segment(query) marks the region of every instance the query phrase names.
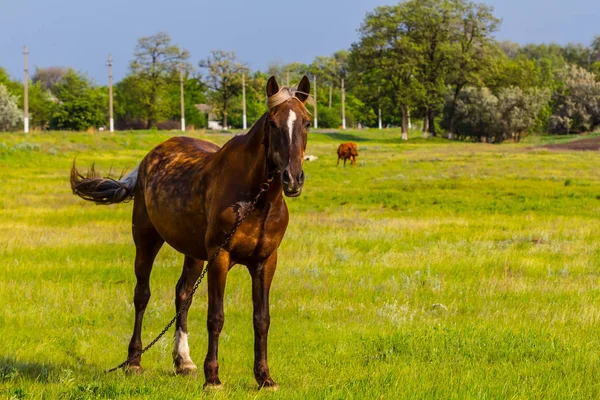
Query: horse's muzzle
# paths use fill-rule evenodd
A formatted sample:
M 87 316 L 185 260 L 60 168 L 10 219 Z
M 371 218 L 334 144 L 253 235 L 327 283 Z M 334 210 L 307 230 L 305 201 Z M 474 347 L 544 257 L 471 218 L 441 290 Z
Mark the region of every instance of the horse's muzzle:
M 289 168 L 286 168 L 282 173 L 282 177 L 281 175 L 283 189 L 285 196 L 290 197 L 297 197 L 301 194 L 303 186 L 304 180 L 304 173 L 302 169 L 300 169 L 299 173 L 295 174 L 290 173 Z

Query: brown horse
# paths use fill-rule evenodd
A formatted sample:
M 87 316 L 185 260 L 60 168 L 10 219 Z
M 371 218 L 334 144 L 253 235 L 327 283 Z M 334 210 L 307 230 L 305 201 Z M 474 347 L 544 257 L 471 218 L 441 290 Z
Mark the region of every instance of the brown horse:
M 351 159 L 351 164 L 353 167 L 356 166 L 356 158 L 358 155 L 357 147 L 356 143 L 352 142 L 346 142 L 348 143 L 343 143 L 339 146 L 337 151 L 338 157 L 336 166 L 339 165 L 340 159 L 343 159 L 345 167 L 347 159 Z
M 149 152 L 136 169 L 120 180 L 99 177 L 92 171 L 85 178 L 73 167 L 70 180 L 74 193 L 87 200 L 102 204 L 116 203 L 134 198 L 132 229 L 136 247 L 135 272 L 137 279 L 134 296 L 135 324 L 129 347 L 128 371 L 141 372 L 140 360 L 142 319 L 150 296 L 149 279 L 155 257 L 165 241 L 185 256 L 182 273 L 176 287 L 176 309 L 184 304 L 206 261 L 220 246 L 269 176 L 276 177 L 224 249 L 218 254 L 208 269 L 208 351 L 204 362 L 205 386 L 217 386 L 221 384 L 218 374 L 218 339 L 224 323 L 223 300 L 227 273 L 236 264 L 246 265 L 252 279 L 253 317 L 255 338 L 254 347 L 254 375 L 260 387 L 277 387 L 270 375 L 267 360 L 267 339 L 270 322 L 269 293 L 277 262 L 277 250 L 284 236 L 288 222 L 288 211 L 283 195 L 295 197 L 301 194 L 304 181 L 303 162 L 311 116 L 305 107 L 310 91 L 309 79 L 304 76 L 296 91 L 284 87 L 280 89 L 274 77 L 267 81 L 268 110 L 246 134 L 234 137 L 221 148 L 209 142 L 187 137 L 174 137 L 157 146 Z M 187 308 L 177 320 L 173 356 L 176 374 L 193 373 L 198 369 L 190 357 L 187 336 Z

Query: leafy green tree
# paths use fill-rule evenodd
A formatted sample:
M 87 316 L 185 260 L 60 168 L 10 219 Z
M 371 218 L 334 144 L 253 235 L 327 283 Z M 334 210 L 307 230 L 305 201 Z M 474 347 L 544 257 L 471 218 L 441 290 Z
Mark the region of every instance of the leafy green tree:
M 461 91 L 468 85 L 481 86 L 486 78 L 497 66 L 495 60 L 499 57 L 500 52 L 491 35 L 498 29 L 500 21 L 494 16 L 490 7 L 484 4 L 478 4 L 462 1 L 456 1 L 450 23 L 451 27 L 449 37 L 451 44 L 450 50 L 444 56 L 449 58 L 449 65 L 445 81 L 451 88 L 453 95 L 449 113 L 448 138 L 453 139 L 454 128 L 453 105 Z M 427 125 L 434 127 L 432 109 L 436 104 L 429 105 L 428 123 L 423 125 L 425 134 Z
M 23 121 L 23 112 L 19 109 L 17 97 L 11 94 L 10 93 L 4 84 L 0 84 L 0 131 L 8 131 L 17 128 Z
M 50 128 L 52 118 L 58 106 L 57 100 L 50 91 L 46 89 L 42 83 L 38 81 L 29 85 L 29 112 L 30 124 L 32 127 L 36 127 L 42 130 Z
M 222 121 L 224 129 L 228 127 L 228 116 L 233 105 L 237 103 L 242 90 L 241 72 L 247 67 L 237 59 L 234 52 L 228 52 L 217 50 L 213 50 L 208 58 L 200 61 L 199 66 L 207 70 L 205 78 L 205 82 L 209 90 L 209 98 L 216 112 L 222 116 Z
M 114 104 L 115 125 L 117 129 L 143 129 L 147 127 L 148 113 L 147 115 L 149 100 L 148 98 L 149 94 L 146 83 L 141 76 L 130 74 L 117 83 L 113 88 Z
M 177 84 L 178 79 L 172 79 L 181 64 L 188 70 L 192 68 L 186 61 L 189 57 L 187 50 L 181 49 L 172 43 L 171 37 L 166 32 L 160 32 L 152 36 L 139 38 L 134 53 L 134 59 L 130 64 L 131 73 L 137 77 L 136 85 L 137 93 L 136 98 L 144 109 L 147 128 L 151 128 L 158 120 L 162 111 L 162 102 L 165 98 L 165 93 L 169 84 Z
M 359 75 L 374 88 L 379 88 L 382 94 L 391 99 L 394 108 L 402 113 L 402 139 L 408 139 L 408 108 L 415 105 L 422 99 L 424 91 L 423 85 L 415 78 L 419 62 L 419 56 L 418 48 L 408 35 L 408 28 L 404 21 L 400 9 L 405 3 L 395 6 L 380 6 L 367 15 L 359 31 L 360 41 L 353 44 L 350 57 L 350 70 L 355 76 Z
M 98 127 L 104 125 L 106 120 L 105 115 L 106 105 L 108 102 L 107 90 L 96 86 L 86 77 L 77 73 L 73 70 L 69 70 L 62 81 L 54 85 L 54 91 L 59 103 L 53 115 L 51 124 L 53 128 L 63 130 L 85 130 L 91 127 Z
M 289 76 L 289 85 L 292 86 L 300 81 L 303 76 L 308 74 L 309 68 L 306 64 L 297 62 L 286 64 L 279 62 L 273 62 L 268 65 L 267 74 L 270 76 L 275 76 L 278 81 L 283 86 L 287 85 L 287 81 Z
M 186 125 L 197 128 L 205 128 L 207 125 L 206 116 L 194 105 L 206 103 L 206 86 L 200 76 L 193 76 L 190 72 L 186 72 L 183 77 L 184 85 L 184 101 Z M 167 107 L 164 108 L 166 112 L 165 116 L 167 119 L 179 121 L 181 119 L 180 90 L 180 85 L 169 85 L 168 96 Z M 179 81 L 179 73 L 170 79 Z
M 248 72 L 245 78 L 246 82 L 246 99 L 247 121 L 249 125 L 253 124 L 267 111 L 266 106 L 266 94 L 265 89 L 267 80 L 271 76 L 258 70 L 252 73 Z M 232 109 L 229 115 L 229 125 L 240 128 L 243 126 L 242 107 L 240 106 Z M 241 105 L 242 98 L 240 93 L 232 104 Z

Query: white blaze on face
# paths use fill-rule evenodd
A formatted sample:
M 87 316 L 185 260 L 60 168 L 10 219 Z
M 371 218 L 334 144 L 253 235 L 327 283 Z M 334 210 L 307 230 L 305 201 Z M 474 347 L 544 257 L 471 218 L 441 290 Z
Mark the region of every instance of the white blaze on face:
M 184 332 L 180 329 L 177 329 L 175 336 L 175 343 L 174 356 L 179 356 L 183 362 L 187 361 L 191 362 L 190 352 L 188 342 L 188 336 L 186 332 Z
M 290 140 L 290 146 L 292 142 L 292 136 L 294 124 L 297 118 L 296 113 L 292 110 L 290 110 L 289 113 L 287 121 L 288 132 Z

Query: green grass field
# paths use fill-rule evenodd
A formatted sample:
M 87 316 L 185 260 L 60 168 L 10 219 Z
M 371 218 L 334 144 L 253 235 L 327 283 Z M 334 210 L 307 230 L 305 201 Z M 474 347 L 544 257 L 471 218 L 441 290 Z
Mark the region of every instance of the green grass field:
M 84 134 L 80 133 L 0 134 L 0 398 L 152 398 L 156 399 L 221 398 L 346 399 L 448 398 L 505 399 L 600 398 L 600 351 L 600 158 L 598 152 L 554 152 L 534 148 L 541 143 L 574 139 L 563 137 L 533 137 L 525 143 L 500 145 L 459 143 L 414 137 L 403 143 L 397 131 L 373 131 L 310 134 L 307 152 L 320 158 L 304 165 L 307 179 L 302 197 L 288 200 L 291 217 L 271 295 L 270 366 L 279 392 L 257 392 L 253 374 L 253 339 L 250 279 L 244 267 L 231 269 L 226 290 L 225 325 L 220 344 L 220 373 L 224 391 L 203 393 L 203 378 L 174 376 L 171 360 L 172 332 L 143 358 L 144 375 L 129 378 L 120 372 L 105 376 L 102 371 L 124 360 L 133 322 L 134 248 L 130 233 L 131 203 L 99 207 L 73 196 L 67 179 L 74 156 L 81 168 L 94 161 L 102 172 L 134 167 L 152 147 L 172 135 L 164 132 Z M 173 315 L 175 286 L 184 257 L 165 246 L 157 259 L 151 280 L 152 296 L 146 315 L 143 336 L 146 344 Z M 190 313 L 190 346 L 193 360 L 201 367 L 206 349 L 206 287 L 203 283 Z M 337 144 L 350 139 L 359 144 L 358 168 L 335 167 Z M 192 134 L 222 144 L 230 134 Z

